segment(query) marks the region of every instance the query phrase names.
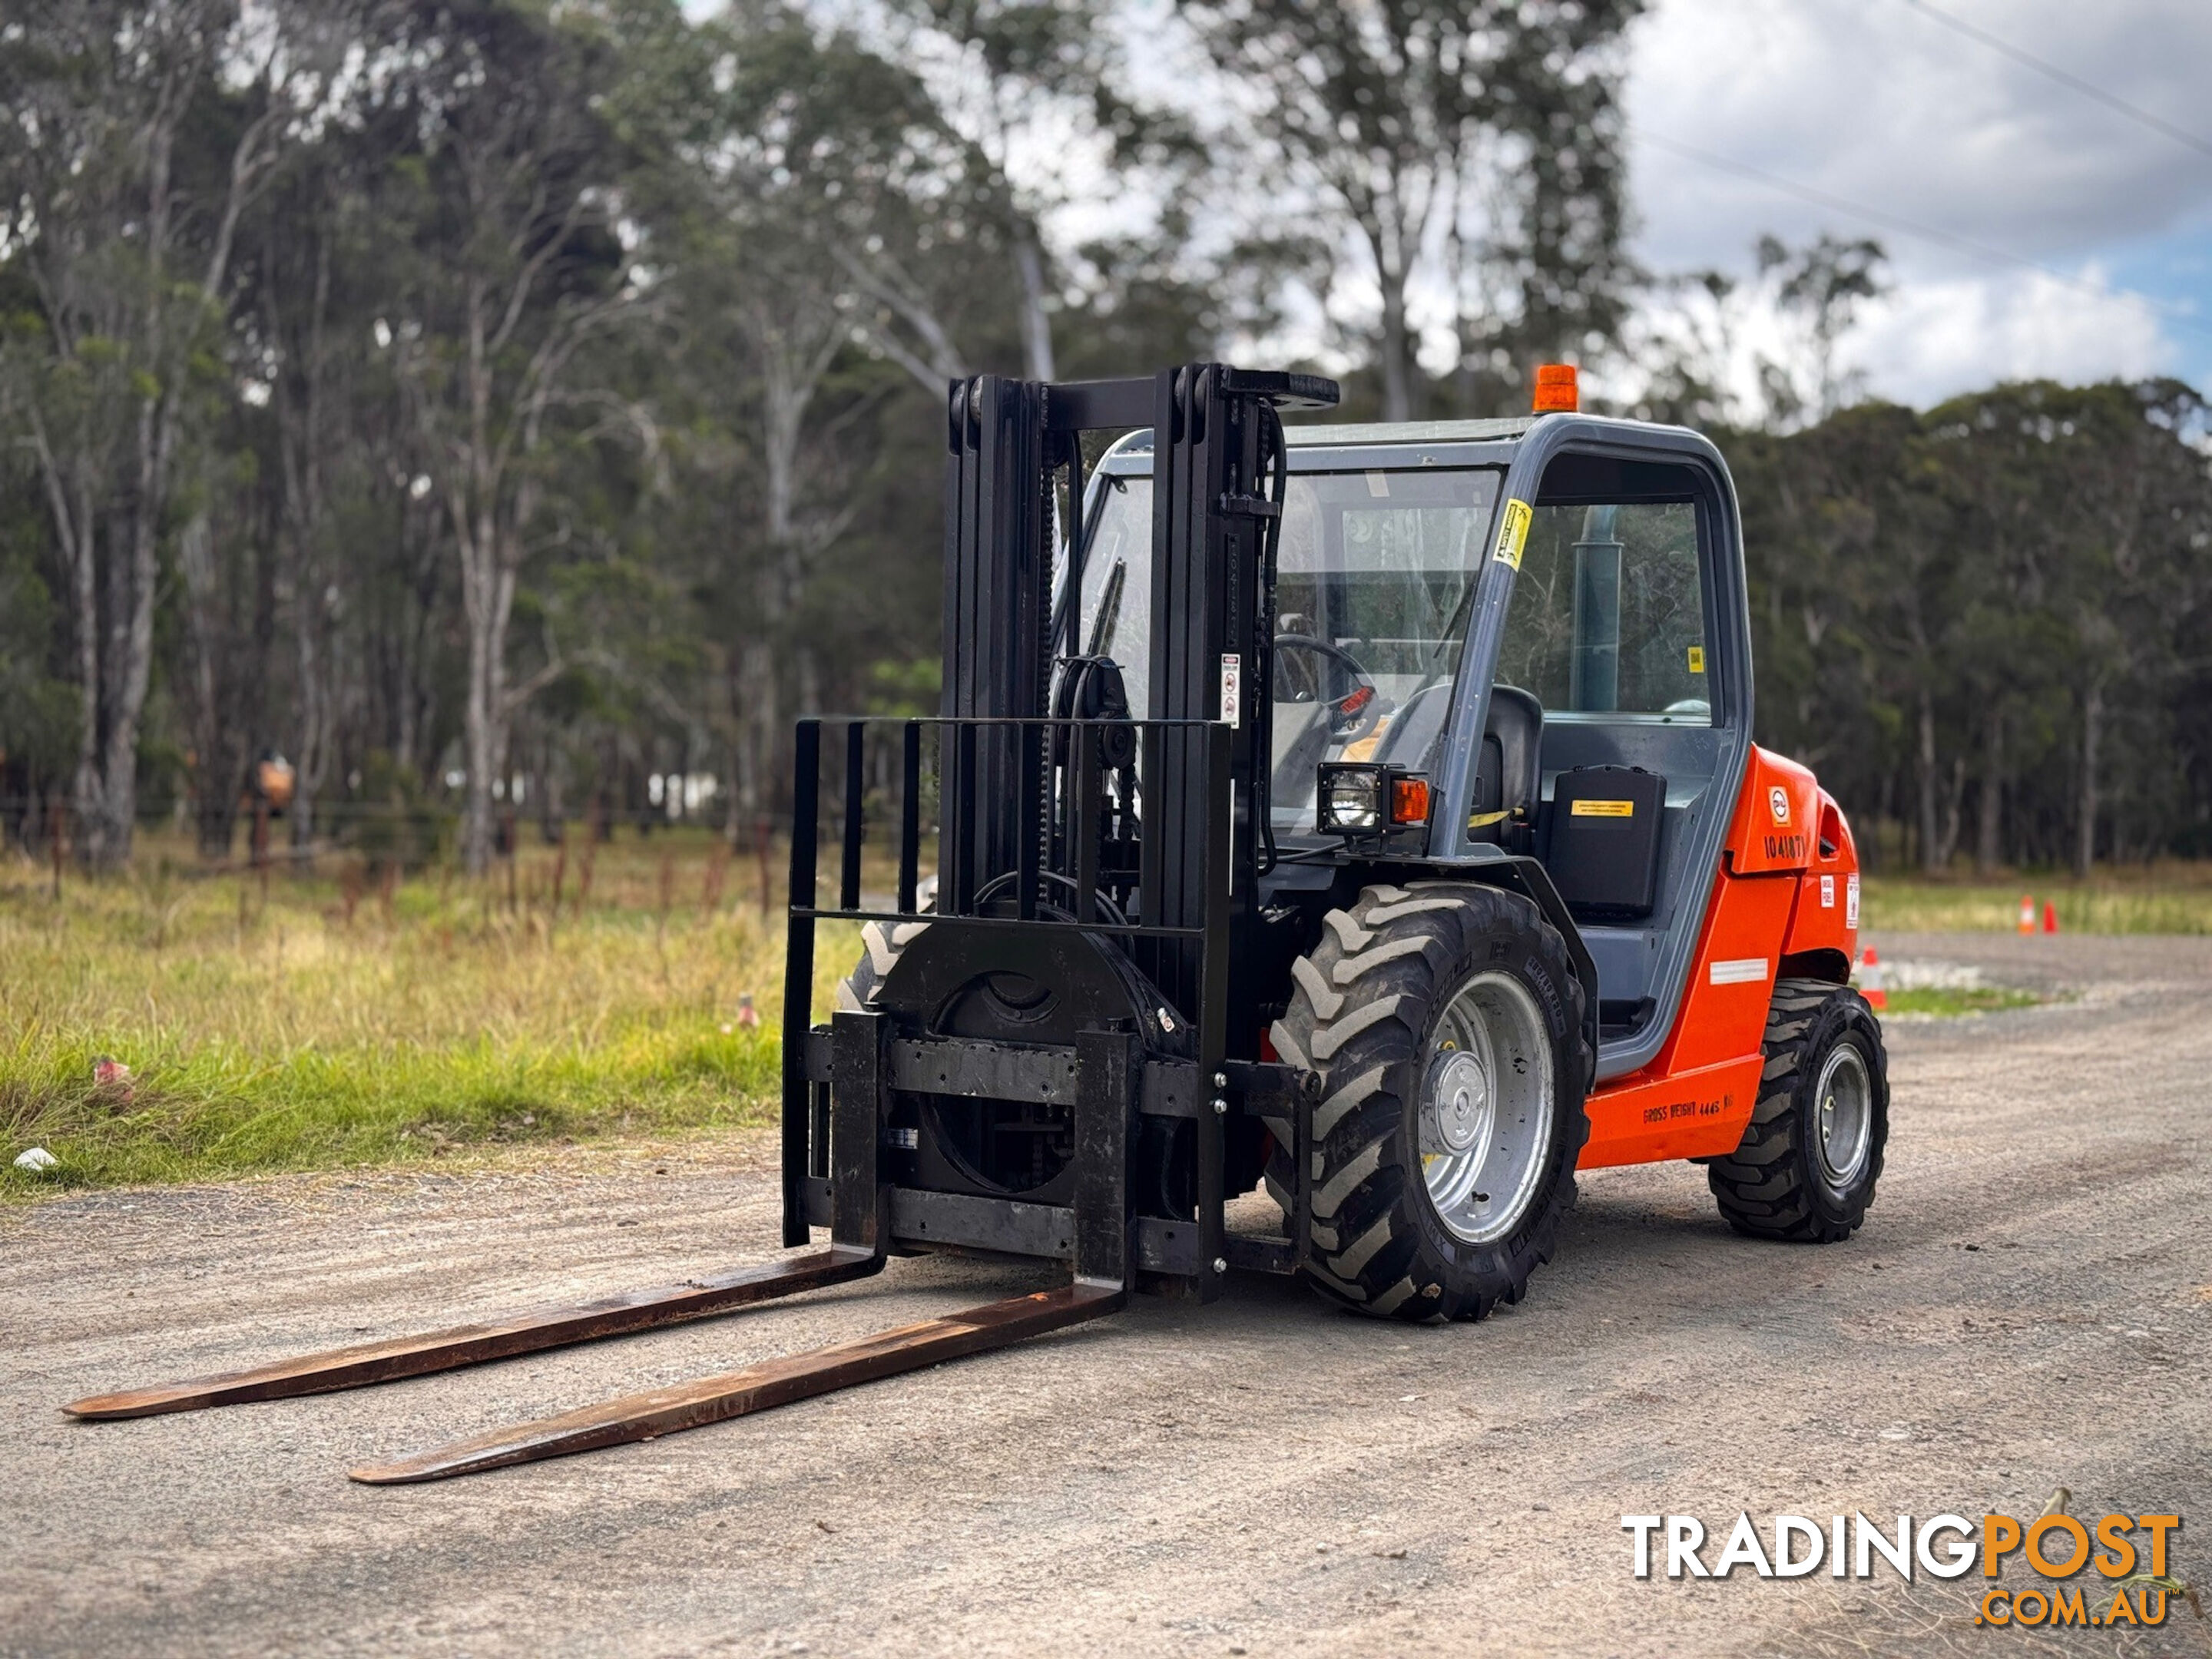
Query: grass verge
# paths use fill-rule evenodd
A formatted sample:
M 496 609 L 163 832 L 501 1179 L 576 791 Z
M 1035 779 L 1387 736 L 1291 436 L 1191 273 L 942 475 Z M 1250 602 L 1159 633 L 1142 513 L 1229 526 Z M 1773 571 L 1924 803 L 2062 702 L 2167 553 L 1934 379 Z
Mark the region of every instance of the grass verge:
M 356 863 L 331 859 L 314 875 L 202 872 L 178 842 L 148 836 L 131 875 L 94 883 L 65 877 L 57 898 L 48 872 L 17 858 L 0 863 L 0 1203 L 82 1185 L 212 1179 L 270 1170 L 430 1162 L 476 1146 L 677 1134 L 766 1123 L 775 1112 L 782 957 L 781 926 L 754 902 L 755 872 L 702 833 L 679 833 L 571 850 L 532 848 L 489 881 L 471 884 L 442 868 L 386 887 Z M 1984 931 L 2013 927 L 2022 888 L 2053 901 L 2068 931 L 2212 933 L 2212 866 L 2172 866 L 2081 884 L 2024 878 L 2000 883 L 1875 878 L 1865 883 L 1867 925 L 1900 931 Z M 1967 1014 L 2036 1001 L 2022 991 L 1978 986 L 1893 990 L 1899 1013 Z M 817 1016 L 858 946 L 853 929 L 823 928 L 815 980 Z M 15 1154 L 36 1145 L 60 1160 L 46 1176 L 13 1170 Z M 129 1067 L 128 1079 L 98 1080 L 103 1058 Z M 740 1018 L 749 994 L 760 1022 Z
M 1888 994 L 1887 1013 L 1953 1017 L 2036 1006 L 2045 1000 L 2034 994 L 2017 988 L 1993 986 L 1926 987 L 1892 991 Z
M 72 1186 L 212 1179 L 267 1170 L 430 1161 L 473 1146 L 735 1127 L 768 1121 L 776 1100 L 782 957 L 781 929 L 723 898 L 726 860 L 711 841 L 665 838 L 597 849 L 572 865 L 550 851 L 526 853 L 514 876 L 474 885 L 439 872 L 380 891 L 342 864 L 319 878 L 195 875 L 185 861 L 149 848 L 134 877 L 96 883 L 67 880 L 57 902 L 41 875 L 20 864 L 0 871 L 0 1199 L 28 1197 Z M 823 930 L 817 1010 L 857 947 L 849 929 Z M 44 1176 L 14 1170 L 12 1159 L 35 1145 L 60 1161 Z M 129 1067 L 128 1079 L 100 1079 L 104 1058 Z M 749 995 L 760 1020 L 747 1024 L 741 1008 Z
M 2061 931 L 2099 934 L 2212 934 L 2212 863 L 2176 862 L 2100 873 L 2087 882 L 2046 873 L 2025 872 L 2000 881 L 1934 877 L 1868 876 L 1863 879 L 1864 925 L 1870 929 L 1904 932 L 2012 932 L 2016 928 L 2022 895 L 2031 898 L 2039 927 L 2046 902 L 2054 907 Z

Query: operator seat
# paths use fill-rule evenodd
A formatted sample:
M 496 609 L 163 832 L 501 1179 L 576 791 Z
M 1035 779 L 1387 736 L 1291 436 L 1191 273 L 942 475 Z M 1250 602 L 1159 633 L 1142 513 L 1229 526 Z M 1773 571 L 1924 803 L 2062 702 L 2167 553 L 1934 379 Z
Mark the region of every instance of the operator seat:
M 1533 849 L 1534 821 L 1541 792 L 1542 703 L 1526 690 L 1500 683 L 1492 687 L 1470 811 L 1469 839 L 1495 843 L 1521 854 Z

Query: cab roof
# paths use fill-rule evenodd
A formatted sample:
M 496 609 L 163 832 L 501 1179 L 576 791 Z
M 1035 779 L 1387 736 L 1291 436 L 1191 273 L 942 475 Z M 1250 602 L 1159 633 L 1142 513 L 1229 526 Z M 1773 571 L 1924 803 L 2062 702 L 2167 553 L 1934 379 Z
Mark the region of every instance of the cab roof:
M 1348 424 L 1285 424 L 1285 435 L 1291 448 L 1377 445 L 1398 446 L 1464 441 L 1492 442 L 1516 441 L 1526 434 L 1536 417 L 1528 416 L 1490 419 Z
M 1668 450 L 1711 454 L 1711 445 L 1703 437 L 1681 428 L 1577 412 L 1499 418 L 1425 422 L 1349 423 L 1290 423 L 1284 425 L 1292 471 L 1313 471 L 1364 467 L 1386 469 L 1445 465 L 1509 465 L 1527 439 L 1540 428 L 1557 440 L 1572 428 L 1576 441 L 1626 442 L 1641 451 Z M 1101 471 L 1149 473 L 1154 446 L 1152 430 L 1139 428 L 1117 440 L 1098 463 Z

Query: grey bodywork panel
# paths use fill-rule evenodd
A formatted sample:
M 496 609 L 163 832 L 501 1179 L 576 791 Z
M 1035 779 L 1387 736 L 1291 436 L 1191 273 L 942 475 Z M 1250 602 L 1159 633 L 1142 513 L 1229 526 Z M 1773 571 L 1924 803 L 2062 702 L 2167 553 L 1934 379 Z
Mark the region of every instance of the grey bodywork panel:
M 1549 801 L 1560 771 L 1599 764 L 1638 765 L 1668 779 L 1658 901 L 1648 920 L 1635 925 L 1584 925 L 1578 930 L 1596 964 L 1602 1000 L 1608 1005 L 1649 1004 L 1649 1012 L 1632 1032 L 1605 1040 L 1598 1055 L 1600 1080 L 1626 1075 L 1647 1065 L 1662 1045 L 1677 1014 L 1750 755 L 1753 707 L 1751 646 L 1737 503 L 1724 462 L 1710 441 L 1690 430 L 1576 414 L 1525 419 L 1364 426 L 1286 426 L 1292 472 L 1327 472 L 1433 467 L 1503 469 L 1506 476 L 1500 498 L 1536 503 L 1546 466 L 1563 453 L 1686 465 L 1696 475 L 1712 718 L 1708 726 L 1630 715 L 1547 714 L 1541 744 L 1545 799 Z M 1469 839 L 1466 831 L 1475 761 L 1516 569 L 1490 556 L 1480 571 L 1435 783 L 1440 795 L 1425 861 L 1469 869 L 1497 861 L 1498 849 Z M 1152 447 L 1148 432 L 1120 440 L 1097 465 L 1100 475 L 1149 475 Z

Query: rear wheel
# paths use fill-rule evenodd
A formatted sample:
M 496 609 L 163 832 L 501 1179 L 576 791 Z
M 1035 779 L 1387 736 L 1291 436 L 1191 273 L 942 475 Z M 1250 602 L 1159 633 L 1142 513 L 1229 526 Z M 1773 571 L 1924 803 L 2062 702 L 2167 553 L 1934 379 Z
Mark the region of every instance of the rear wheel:
M 1746 1235 L 1800 1242 L 1832 1243 L 1845 1239 L 1862 1224 L 1883 1166 L 1888 1097 L 1880 1024 L 1857 992 L 1824 981 L 1784 979 L 1776 984 L 1765 1041 L 1765 1064 L 1753 1116 L 1736 1152 L 1708 1165 L 1708 1181 L 1723 1216 L 1735 1231 Z
M 1574 1162 L 1588 1133 L 1583 1107 L 1592 1058 L 1583 1030 L 1584 994 L 1560 936 L 1526 898 L 1475 884 L 1427 882 L 1366 889 L 1350 909 L 1330 912 L 1322 944 L 1295 964 L 1296 995 L 1271 1034 L 1280 1058 L 1322 1074 L 1322 1100 L 1315 1110 L 1310 1278 L 1327 1297 L 1367 1314 L 1405 1319 L 1480 1319 L 1498 1303 L 1518 1303 L 1535 1267 L 1552 1257 L 1561 1217 L 1574 1201 Z M 1288 1216 L 1294 1213 L 1290 1126 L 1276 1120 L 1267 1185 Z

